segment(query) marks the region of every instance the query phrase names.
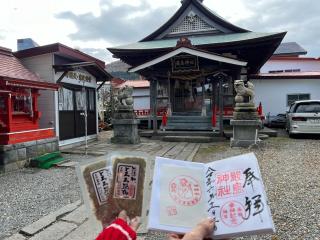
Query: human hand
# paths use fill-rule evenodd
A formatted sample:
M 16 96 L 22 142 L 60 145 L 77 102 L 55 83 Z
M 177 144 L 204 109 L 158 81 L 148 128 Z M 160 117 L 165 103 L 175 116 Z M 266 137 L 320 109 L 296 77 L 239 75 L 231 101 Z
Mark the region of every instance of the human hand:
M 192 231 L 184 235 L 173 234 L 169 234 L 168 239 L 169 240 L 180 240 L 178 239 L 187 240 L 201 240 L 207 237 L 211 238 L 210 237 L 212 236 L 215 224 L 215 223 L 214 219 L 210 218 L 202 220 L 200 223 L 197 224 L 197 225 Z
M 105 227 L 101 233 L 100 233 L 96 239 L 96 240 L 117 239 L 126 239 L 130 237 L 132 239 L 136 239 L 137 236 L 136 231 L 138 228 L 140 224 L 140 218 L 138 217 L 134 217 L 134 218 L 130 220 L 125 210 L 122 210 L 118 215 L 118 216 L 109 226 Z
M 137 216 L 130 220 L 130 218 L 128 216 L 126 211 L 124 210 L 123 210 L 119 213 L 118 218 L 119 218 L 123 220 L 128 223 L 128 224 L 134 231 L 138 231 L 137 230 L 141 224 L 141 221 L 140 217 Z

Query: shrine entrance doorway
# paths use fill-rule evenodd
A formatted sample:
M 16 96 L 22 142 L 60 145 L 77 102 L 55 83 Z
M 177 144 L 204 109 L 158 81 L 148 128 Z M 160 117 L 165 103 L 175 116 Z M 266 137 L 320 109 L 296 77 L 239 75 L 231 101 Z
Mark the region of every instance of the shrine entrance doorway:
M 184 113 L 188 112 L 190 114 L 199 115 L 201 114 L 202 100 L 202 89 L 201 85 L 194 80 L 193 81 L 183 80 L 174 80 L 174 89 L 173 108 L 173 112 L 176 113 Z
M 196 116 L 200 116 L 202 111 L 203 105 L 205 105 L 208 115 L 210 115 L 212 106 L 213 93 L 212 88 L 212 83 L 203 83 L 203 80 L 199 79 L 189 80 L 183 80 L 175 79 L 172 80 L 173 84 L 173 93 L 174 97 L 172 99 L 172 109 L 173 115 L 184 115 L 188 116 L 191 115 Z

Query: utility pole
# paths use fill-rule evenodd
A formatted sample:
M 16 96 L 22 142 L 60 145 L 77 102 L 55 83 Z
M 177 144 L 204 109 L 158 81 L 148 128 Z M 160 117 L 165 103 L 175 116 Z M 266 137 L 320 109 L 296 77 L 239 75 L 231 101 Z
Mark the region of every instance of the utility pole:
M 87 113 L 87 99 L 85 85 L 85 81 L 83 80 L 81 80 L 83 84 L 82 89 L 82 97 L 84 101 L 83 100 L 84 104 L 84 110 L 85 126 L 85 155 L 87 155 L 88 147 L 87 130 L 87 116 L 88 118 Z

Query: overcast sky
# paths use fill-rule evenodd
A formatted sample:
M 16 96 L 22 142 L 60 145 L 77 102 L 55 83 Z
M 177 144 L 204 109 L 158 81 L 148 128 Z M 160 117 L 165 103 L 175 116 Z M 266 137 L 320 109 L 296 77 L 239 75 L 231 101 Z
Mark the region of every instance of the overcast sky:
M 1 0 L 0 5 L 1 12 L 0 17 L 0 46 L 7 47 L 16 50 L 16 39 L 32 37 L 38 44 L 43 45 L 60 42 L 74 48 L 78 48 L 92 55 L 108 62 L 112 61 L 111 55 L 105 48 L 138 41 L 151 33 L 168 20 L 181 5 L 180 0 L 47 0 Z M 205 5 L 232 23 L 246 29 L 259 32 L 277 32 L 288 31 L 285 42 L 296 41 L 306 49 L 311 57 L 320 57 L 320 0 L 204 0 Z

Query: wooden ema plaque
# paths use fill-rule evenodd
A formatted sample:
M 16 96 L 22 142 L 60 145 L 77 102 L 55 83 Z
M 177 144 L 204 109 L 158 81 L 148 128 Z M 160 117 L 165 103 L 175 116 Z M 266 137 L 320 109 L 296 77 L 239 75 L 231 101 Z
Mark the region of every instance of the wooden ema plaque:
M 87 206 L 95 219 L 104 227 L 110 224 L 117 216 L 122 209 L 126 210 L 130 218 L 140 215 L 145 222 L 147 209 L 144 207 L 145 203 L 150 196 L 150 189 L 148 189 L 149 183 L 146 183 L 146 174 L 148 162 L 146 157 L 140 157 L 131 153 L 131 155 L 119 155 L 115 154 L 111 156 L 97 159 L 95 162 L 85 165 L 80 166 L 78 172 L 81 179 L 80 183 L 83 196 Z

